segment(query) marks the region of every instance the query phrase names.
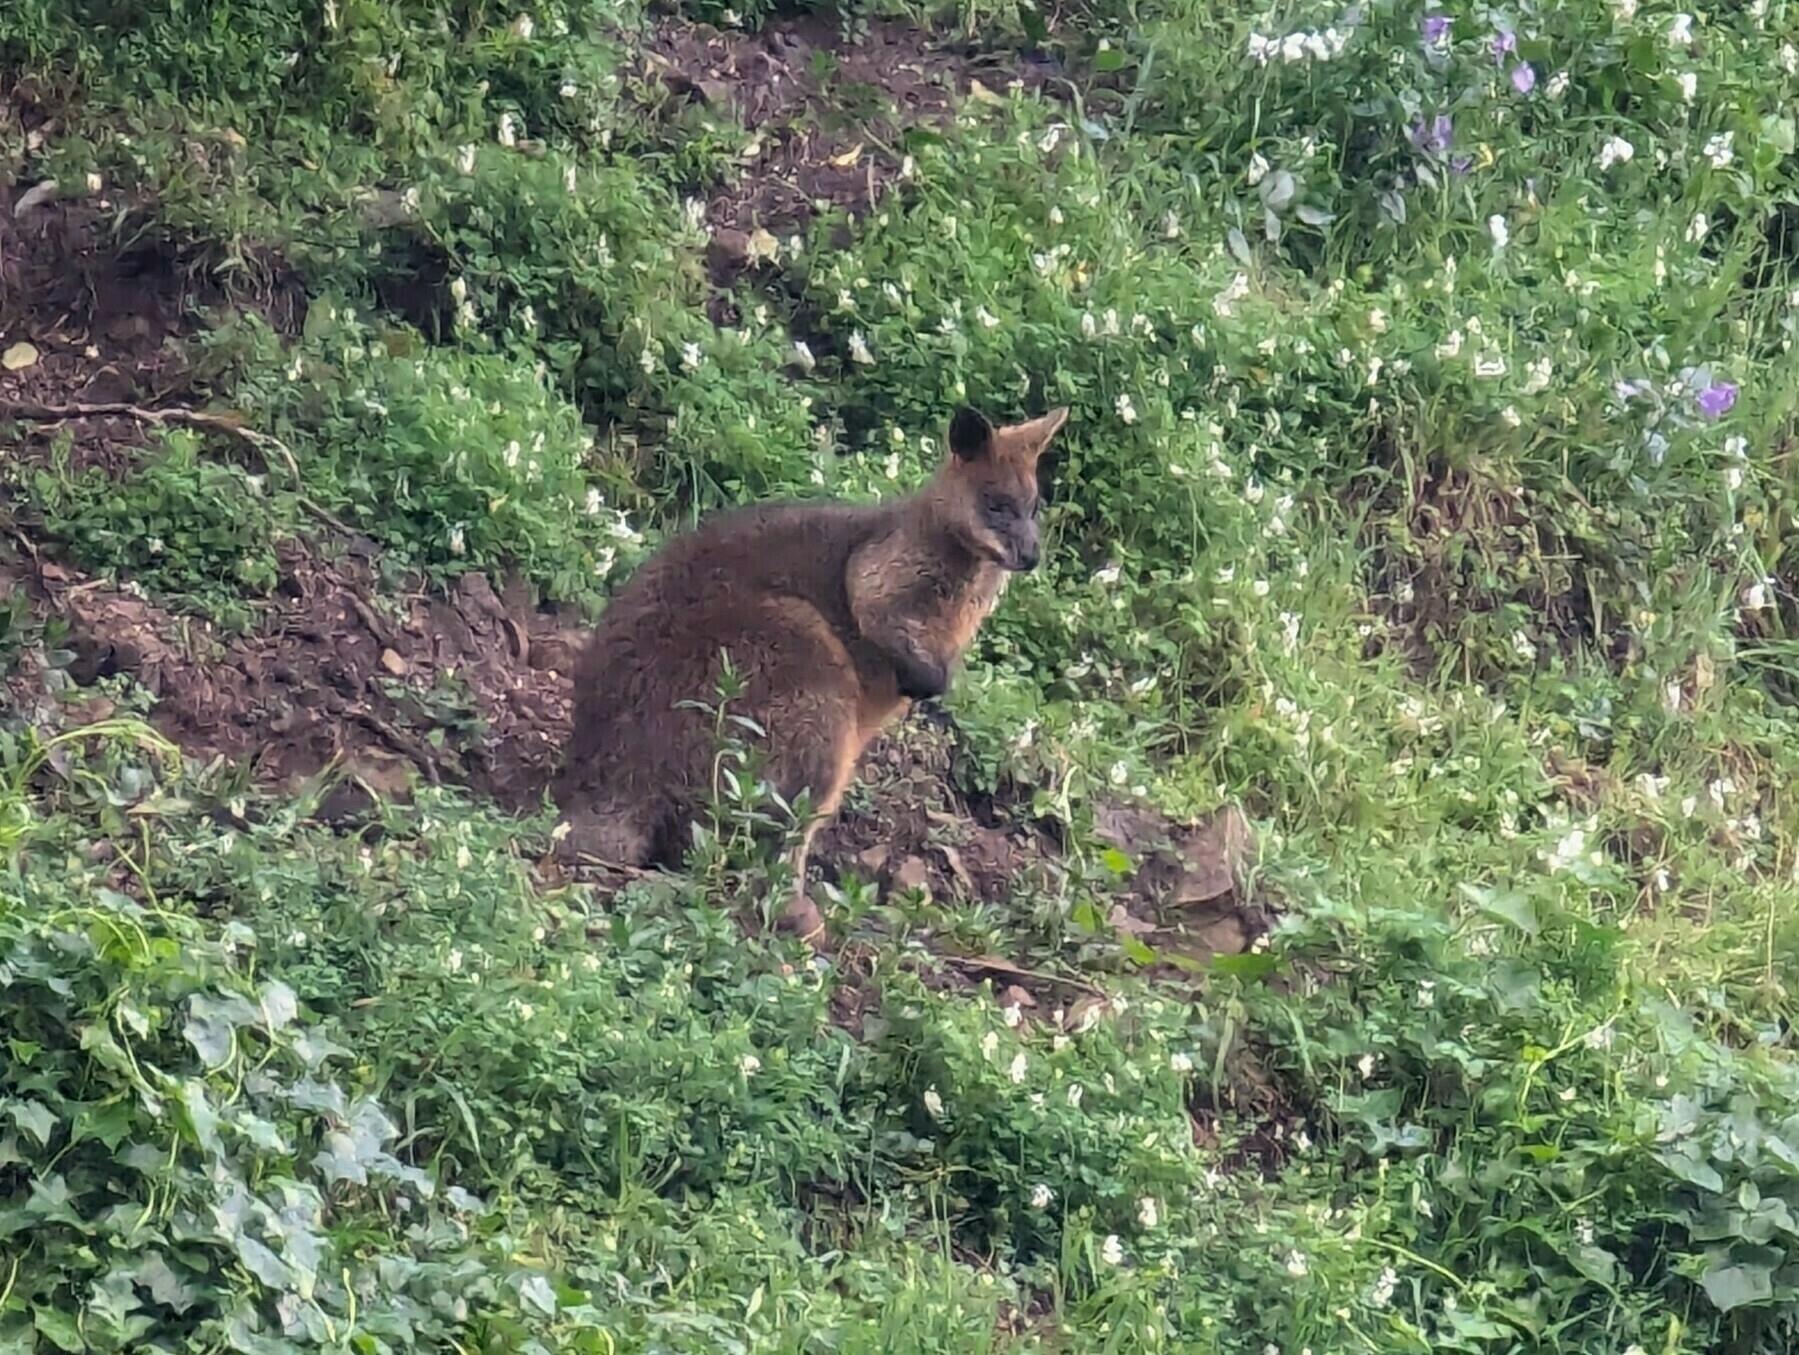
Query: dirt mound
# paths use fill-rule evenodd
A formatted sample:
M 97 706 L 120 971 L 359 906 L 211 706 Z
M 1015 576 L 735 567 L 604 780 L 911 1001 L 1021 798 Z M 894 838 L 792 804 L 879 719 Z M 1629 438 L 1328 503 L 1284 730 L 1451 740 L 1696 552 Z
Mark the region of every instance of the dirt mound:
M 777 236 L 803 225 L 821 210 L 840 209 L 855 217 L 872 208 L 902 171 L 907 128 L 943 126 L 951 119 L 957 98 L 1013 87 L 1040 88 L 1058 71 L 1053 59 L 977 51 L 967 43 L 945 42 L 908 23 L 873 19 L 850 40 L 835 17 L 812 15 L 775 21 L 754 34 L 681 24 L 663 26 L 642 54 L 653 88 L 735 117 L 754 135 L 741 177 L 707 195 L 707 220 L 714 232 L 714 271 L 740 268 L 751 256 L 751 234 L 761 229 Z

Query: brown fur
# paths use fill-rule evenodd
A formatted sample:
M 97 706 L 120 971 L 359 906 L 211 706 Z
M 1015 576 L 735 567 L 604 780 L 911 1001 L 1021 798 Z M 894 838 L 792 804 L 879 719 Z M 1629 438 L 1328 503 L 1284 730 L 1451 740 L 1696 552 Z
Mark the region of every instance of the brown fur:
M 570 846 L 608 860 L 639 866 L 677 862 L 714 772 L 713 722 L 708 712 L 679 706 L 684 700 L 716 704 L 722 651 L 728 653 L 744 685 L 730 711 L 752 718 L 767 732 L 767 776 L 789 804 L 805 789 L 818 813 L 797 855 L 801 891 L 789 916 L 812 933 L 822 925 L 804 894 L 805 853 L 819 821 L 836 813 L 864 748 L 915 700 L 941 694 L 1012 571 L 1036 566 L 1037 458 L 1067 417 L 1063 409 L 1029 423 L 997 429 L 965 409 L 952 421 L 949 455 L 919 493 L 884 506 L 820 501 L 753 505 L 713 516 L 651 557 L 611 601 L 575 672 L 574 729 L 554 796 L 571 823 Z

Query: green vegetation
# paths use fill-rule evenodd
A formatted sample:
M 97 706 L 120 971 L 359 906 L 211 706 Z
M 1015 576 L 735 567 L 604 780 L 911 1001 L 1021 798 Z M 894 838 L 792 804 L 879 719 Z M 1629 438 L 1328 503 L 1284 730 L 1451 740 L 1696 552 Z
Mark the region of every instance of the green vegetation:
M 965 789 L 1061 824 L 1067 860 L 1003 906 L 841 885 L 854 962 L 823 968 L 741 929 L 784 885 L 739 839 L 755 797 L 723 805 L 686 874 L 600 895 L 537 869 L 549 832 L 466 790 L 427 786 L 346 832 L 320 821 L 326 778 L 277 791 L 92 711 L 58 624 L 14 600 L 0 616 L 8 704 L 0 744 L 0 1347 L 31 1351 L 934 1352 L 999 1350 L 1773 1355 L 1799 1343 L 1799 1075 L 1792 1029 L 1799 944 L 1799 601 L 1795 601 L 1799 7 L 1775 0 L 1688 13 L 1631 0 L 1532 6 L 1125 3 L 964 5 L 910 15 L 991 54 L 964 70 L 953 46 L 886 63 L 893 78 L 956 83 L 955 117 L 870 130 L 856 47 L 884 14 L 691 5 L 682 20 L 567 0 L 12 0 L 0 10 L 0 177 L 57 185 L 49 230 L 85 213 L 112 252 L 159 240 L 212 307 L 179 353 L 191 386 L 245 427 L 141 425 L 141 446 L 87 455 L 79 420 L 38 441 L 5 421 L 12 543 L 194 617 L 268 626 L 292 550 L 330 560 L 364 537 L 394 595 L 513 568 L 543 600 L 590 610 L 665 531 L 722 504 L 782 493 L 894 493 L 927 473 L 956 401 L 1011 419 L 1066 403 L 1042 571 L 1015 581 L 950 699 Z M 1186 818 L 1238 801 L 1259 829 L 1255 898 L 1278 916 L 1269 937 L 1180 984 L 1144 973 L 1145 943 L 1106 924 L 1119 857 L 1095 839 L 1094 812 L 1113 795 Z M 751 56 L 684 95 L 643 52 L 690 21 L 793 25 L 834 47 L 764 47 L 824 92 L 797 132 L 891 185 L 869 213 L 779 220 L 725 284 L 708 272 L 707 200 L 750 202 L 789 128 L 747 129 L 732 110 L 773 58 Z M 1040 977 L 1033 1011 L 944 979 L 948 951 L 999 953 Z M 0 375 L 47 404 L 56 314 L 0 335 L 47 351 Z

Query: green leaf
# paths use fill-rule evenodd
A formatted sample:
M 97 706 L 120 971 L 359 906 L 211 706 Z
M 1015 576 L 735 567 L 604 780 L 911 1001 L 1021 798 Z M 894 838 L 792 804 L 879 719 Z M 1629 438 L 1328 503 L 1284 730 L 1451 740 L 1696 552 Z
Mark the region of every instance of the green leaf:
M 1577 1243 L 1567 1254 L 1569 1260 L 1580 1274 L 1595 1283 L 1609 1288 L 1614 1284 L 1617 1274 L 1616 1257 L 1608 1250 L 1593 1244 Z
M 178 1314 L 183 1313 L 195 1302 L 198 1293 L 197 1289 L 172 1270 L 160 1252 L 149 1252 L 139 1263 L 136 1270 L 136 1282 L 147 1290 L 155 1302 L 171 1309 Z
M 1458 889 L 1481 913 L 1515 927 L 1534 939 L 1541 929 L 1534 902 L 1526 894 L 1514 889 L 1488 888 L 1463 882 Z
M 1718 1172 L 1708 1163 L 1681 1151 L 1666 1150 L 1656 1153 L 1657 1160 L 1677 1177 L 1693 1185 L 1712 1192 L 1723 1192 L 1724 1182 Z
M 39 1334 L 60 1349 L 78 1355 L 88 1349 L 87 1343 L 81 1334 L 73 1318 L 57 1310 L 33 1306 L 33 1322 Z
M 264 1024 L 271 1031 L 280 1030 L 294 1020 L 298 1011 L 297 998 L 292 988 L 279 980 L 272 980 L 265 986 L 261 995 L 261 1012 Z
M 230 1061 L 235 1042 L 235 1023 L 231 1021 L 226 1008 L 211 1001 L 200 993 L 190 998 L 188 1018 L 182 1032 L 209 1070 L 217 1070 Z
M 558 1301 L 552 1288 L 545 1277 L 541 1275 L 531 1275 L 520 1283 L 520 1299 L 531 1309 L 546 1317 L 554 1317 L 558 1307 Z
M 57 1118 L 46 1106 L 34 1100 L 16 1099 L 8 1103 L 7 1110 L 14 1123 L 21 1129 L 31 1134 L 41 1146 L 47 1145 L 49 1138 L 57 1123 Z
M 1772 1267 L 1759 1265 L 1731 1264 L 1710 1269 L 1701 1277 L 1701 1284 L 1712 1303 L 1722 1312 L 1729 1312 L 1739 1307 L 1769 1301 L 1773 1296 Z
M 234 1245 L 240 1261 L 248 1271 L 269 1288 L 285 1291 L 293 1287 L 292 1275 L 288 1265 L 268 1247 L 256 1239 L 244 1235 L 237 1238 Z

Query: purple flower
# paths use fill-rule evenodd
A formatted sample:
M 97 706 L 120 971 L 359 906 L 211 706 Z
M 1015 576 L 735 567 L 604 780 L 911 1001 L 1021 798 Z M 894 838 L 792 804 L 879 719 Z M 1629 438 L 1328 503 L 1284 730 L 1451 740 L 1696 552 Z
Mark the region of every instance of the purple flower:
M 1450 168 L 1452 176 L 1458 178 L 1466 176 L 1471 171 L 1473 160 L 1472 156 L 1462 155 L 1451 161 Z
M 1527 95 L 1533 90 L 1536 84 L 1536 75 L 1533 68 L 1527 63 L 1516 66 L 1511 73 L 1511 84 L 1519 95 Z
M 1453 146 L 1453 127 L 1451 117 L 1440 113 L 1434 117 L 1428 127 L 1421 118 L 1411 129 L 1411 140 L 1417 149 L 1427 154 L 1440 157 Z
M 1516 50 L 1516 38 L 1514 33 L 1508 31 L 1496 34 L 1492 41 L 1492 48 L 1495 64 L 1503 64 L 1504 58 Z
M 1737 384 L 1730 382 L 1717 382 L 1699 392 L 1696 398 L 1699 409 L 1707 418 L 1714 419 L 1720 418 L 1734 406 L 1738 393 Z
M 1425 17 L 1422 24 L 1422 41 L 1428 46 L 1434 46 L 1446 41 L 1450 31 L 1452 23 L 1451 17 L 1441 14 L 1430 14 Z

